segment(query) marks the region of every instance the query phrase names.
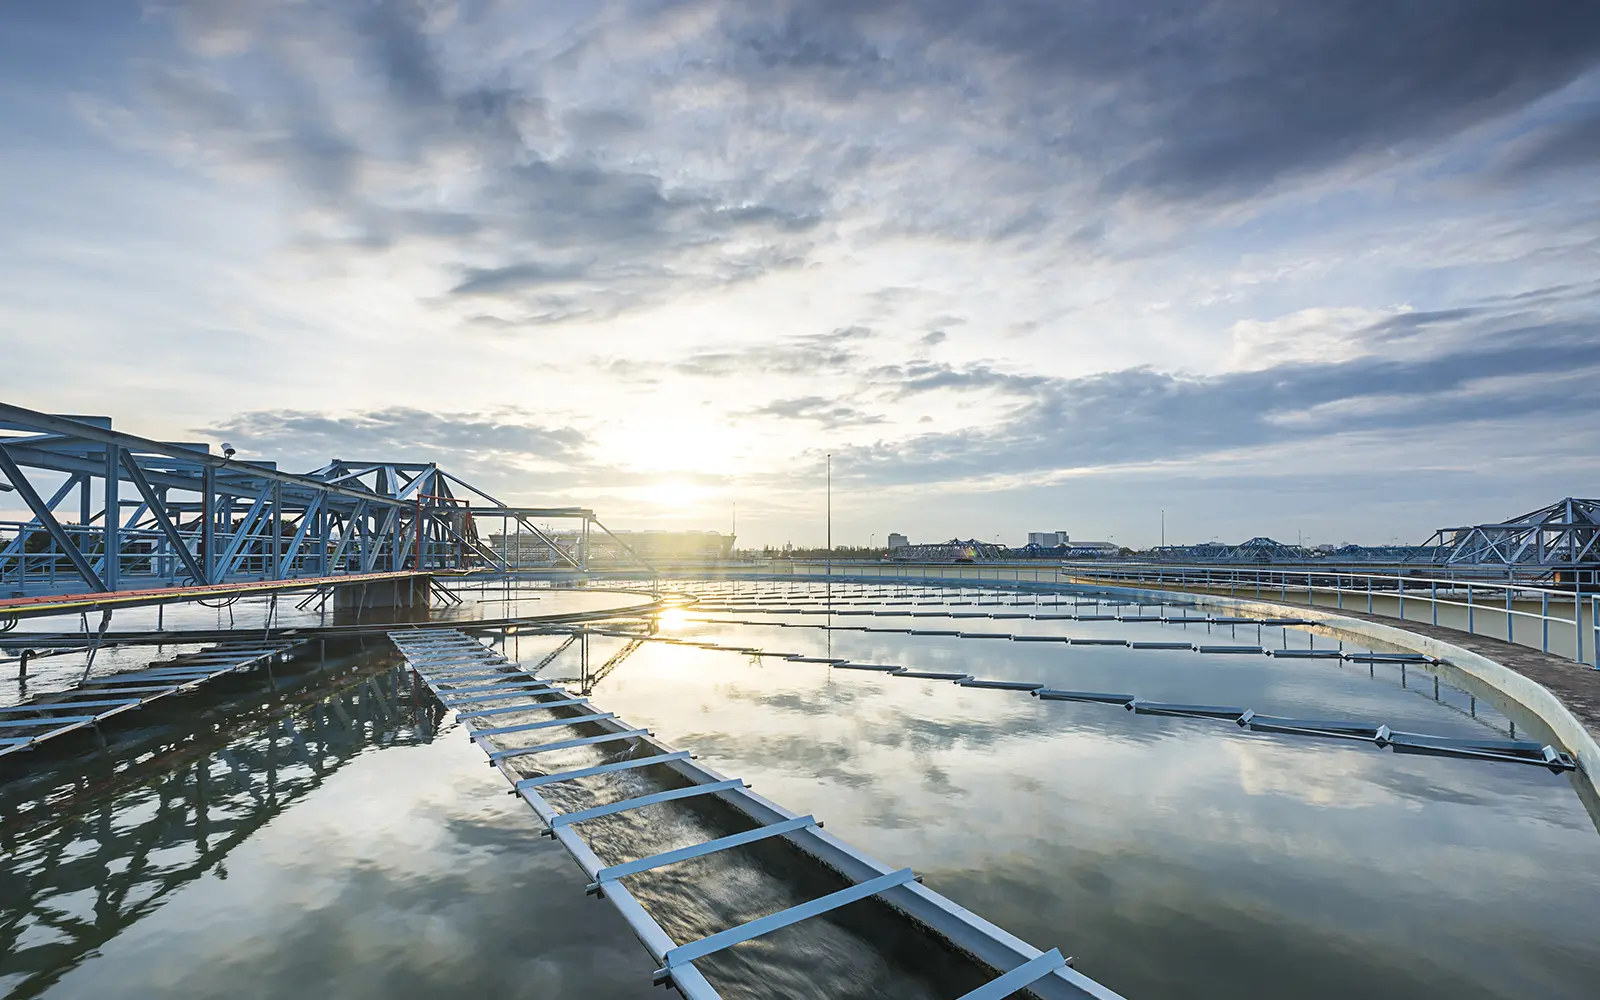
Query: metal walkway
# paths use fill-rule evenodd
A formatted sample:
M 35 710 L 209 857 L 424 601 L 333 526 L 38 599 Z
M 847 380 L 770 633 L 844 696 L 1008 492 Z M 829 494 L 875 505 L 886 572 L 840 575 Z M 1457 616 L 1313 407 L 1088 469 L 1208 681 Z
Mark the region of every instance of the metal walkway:
M 1121 1000 L 1115 993 L 1071 969 L 1057 949 L 1041 952 L 921 885 L 910 869 L 892 869 L 822 832 L 813 816 L 798 816 L 749 792 L 741 780 L 727 778 L 692 761 L 689 752 L 674 749 L 555 685 L 539 679 L 457 629 L 393 632 L 390 637 L 438 698 L 469 724 L 469 733 L 546 824 L 547 830 L 591 877 L 590 892 L 609 900 L 661 965 L 653 978 L 693 1000 L 718 1000 L 719 995 L 693 963 L 699 959 L 873 895 L 940 935 L 988 968 L 1009 970 L 960 1000 L 1000 1000 L 1027 988 L 1045 1000 L 1091 997 L 1100 1000 Z M 778 835 L 853 882 L 849 887 L 689 943 L 674 942 L 628 890 L 624 879 L 633 874 Z M 653 804 L 712 794 L 757 822 L 757 829 L 614 866 L 606 866 L 575 830 L 583 821 Z M 537 791 L 548 784 L 653 766 L 664 765 L 689 781 L 689 785 L 570 813 L 560 813 Z M 627 744 L 628 754 L 608 763 L 522 778 L 507 763 L 510 759 L 559 749 L 611 743 Z M 531 745 L 495 750 L 489 737 L 528 732 Z M 603 731 L 598 736 L 560 738 L 559 730 L 582 723 Z
M 83 729 L 96 729 L 105 720 L 149 705 L 160 700 L 191 691 L 219 677 L 263 666 L 270 670 L 270 664 L 298 645 L 298 641 L 259 642 L 226 645 L 183 655 L 140 670 L 119 673 L 83 682 L 69 690 L 42 695 L 41 699 L 0 709 L 0 757 L 35 748 L 46 742 Z

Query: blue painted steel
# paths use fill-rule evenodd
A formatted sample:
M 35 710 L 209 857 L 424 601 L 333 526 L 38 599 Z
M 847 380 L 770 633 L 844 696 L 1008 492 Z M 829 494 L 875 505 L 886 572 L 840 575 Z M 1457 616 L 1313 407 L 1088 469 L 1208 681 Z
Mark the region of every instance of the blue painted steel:
M 631 875 L 793 832 L 816 824 L 814 816 L 806 815 L 693 845 L 605 868 L 596 873 L 596 882 L 601 885 Z
M 529 695 L 556 693 L 554 688 L 547 685 L 541 685 L 534 687 L 520 687 L 508 686 L 499 693 L 479 695 L 457 699 L 444 697 L 448 692 L 442 690 L 439 692 L 440 700 L 451 707 L 501 700 Z
M 957 1000 L 1003 1000 L 1040 979 L 1066 966 L 1066 961 L 1057 949 L 1051 949 L 984 985 L 963 995 Z
M 75 709 L 139 704 L 143 699 L 127 699 L 95 700 L 77 700 L 37 703 L 0 707 L 0 713 L 36 713 L 46 709 L 65 708 Z
M 441 687 L 440 694 L 446 696 L 453 696 L 459 694 L 474 694 L 491 691 L 527 691 L 540 692 L 552 690 L 551 684 L 526 674 L 506 673 L 507 683 L 457 688 L 451 687 Z
M 687 759 L 692 755 L 686 751 L 678 751 L 649 757 L 610 763 L 522 779 L 516 782 L 514 787 L 519 791 L 538 787 L 548 784 L 619 771 L 633 769 Z
M 520 705 L 477 710 L 457 714 L 457 718 L 463 720 L 473 718 L 556 708 L 577 705 L 589 704 L 589 698 L 575 698 L 544 702 L 531 702 Z
M 523 724 L 481 729 L 469 729 L 469 735 L 474 738 L 510 734 L 598 721 L 615 718 L 615 713 L 603 712 L 577 716 L 558 718 Z
M 0 727 L 15 728 L 46 728 L 70 724 L 77 724 L 96 721 L 97 717 L 92 714 L 82 716 L 43 716 L 33 719 L 9 720 L 0 720 Z
M 624 730 L 616 733 L 607 733 L 594 736 L 576 738 L 519 748 L 510 748 L 489 753 L 488 757 L 491 764 L 507 759 L 553 751 L 621 741 L 649 735 L 649 730 L 640 728 Z
M 730 947 L 910 882 L 915 876 L 911 869 L 906 868 L 864 882 L 714 934 L 694 942 L 676 947 L 665 954 L 663 973 L 670 975 L 672 970 Z
M 743 786 L 744 782 L 739 778 L 668 790 L 555 816 L 551 822 L 552 827 L 568 825 L 603 816 L 666 802 L 716 793 Z
M 532 678 L 532 676 L 508 663 L 491 672 L 439 675 L 418 671 L 418 675 L 431 684 L 452 685 L 470 681 L 522 676 Z

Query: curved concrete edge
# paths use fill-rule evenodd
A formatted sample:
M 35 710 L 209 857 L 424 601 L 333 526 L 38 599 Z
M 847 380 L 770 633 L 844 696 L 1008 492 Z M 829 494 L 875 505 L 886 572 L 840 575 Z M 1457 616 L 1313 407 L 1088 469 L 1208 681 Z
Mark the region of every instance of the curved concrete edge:
M 1402 649 L 1433 656 L 1497 692 L 1541 721 L 1577 762 L 1589 785 L 1600 795 L 1600 742 L 1553 693 L 1537 682 L 1487 657 L 1457 645 L 1394 626 L 1353 618 L 1314 607 L 1182 592 L 1120 587 L 1094 587 L 1096 591 L 1118 596 L 1158 600 L 1176 598 L 1200 604 L 1279 617 L 1298 618 Z

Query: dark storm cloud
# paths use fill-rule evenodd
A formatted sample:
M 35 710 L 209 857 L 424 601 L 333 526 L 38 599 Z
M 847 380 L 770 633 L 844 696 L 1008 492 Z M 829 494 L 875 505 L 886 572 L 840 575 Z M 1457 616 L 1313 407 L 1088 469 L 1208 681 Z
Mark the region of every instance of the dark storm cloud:
M 781 88 L 810 80 L 819 94 L 844 101 L 883 91 L 943 92 L 955 113 L 997 114 L 1024 150 L 1000 155 L 1080 158 L 1098 168 L 1110 190 L 1150 190 L 1174 197 L 1245 196 L 1273 181 L 1363 156 L 1390 156 L 1512 110 L 1564 85 L 1600 61 L 1600 6 L 1592 4 L 1515 4 L 1486 0 L 1447 4 L 1369 0 L 1300 4 L 1263 0 L 1218 0 L 1204 5 L 1170 0 L 1136 4 L 1020 2 L 814 0 L 787 5 L 773 17 L 734 7 L 725 17 L 727 71 Z
M 1554 322 L 1503 329 L 1449 352 L 1408 359 L 1368 356 L 1341 362 L 1285 364 L 1259 371 L 1191 377 L 1140 367 L 1081 378 L 1021 377 L 1008 383 L 984 367 L 946 372 L 946 387 L 1001 389 L 1017 399 L 1017 409 L 998 425 L 921 436 L 902 442 L 833 450 L 836 463 L 845 473 L 869 482 L 916 483 L 1176 459 L 1193 461 L 1233 450 L 1275 444 L 1301 444 L 1349 432 L 1455 428 L 1478 421 L 1593 421 L 1600 415 L 1600 323 Z
M 1501 179 L 1518 180 L 1528 176 L 1561 170 L 1594 170 L 1600 167 L 1600 104 L 1587 107 L 1583 116 L 1540 130 L 1526 140 L 1509 156 L 1499 172 Z

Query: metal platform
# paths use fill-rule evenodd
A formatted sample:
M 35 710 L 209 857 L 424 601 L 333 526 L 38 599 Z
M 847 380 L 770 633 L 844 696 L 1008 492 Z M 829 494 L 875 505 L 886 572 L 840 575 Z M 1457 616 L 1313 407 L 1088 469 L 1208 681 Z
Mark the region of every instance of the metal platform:
M 693 762 L 689 753 L 673 749 L 606 713 L 594 713 L 558 686 L 541 681 L 457 629 L 397 632 L 390 636 L 416 672 L 446 705 L 461 705 L 463 687 L 482 685 L 486 673 L 499 679 L 496 700 L 515 703 L 486 710 L 470 709 L 458 718 L 477 720 L 492 712 L 529 719 L 521 723 L 469 729 L 469 733 L 546 824 L 547 830 L 591 877 L 590 891 L 610 901 L 660 964 L 654 978 L 693 1000 L 718 1000 L 719 995 L 693 963 L 722 950 L 873 895 L 943 937 L 955 948 L 992 969 L 1006 970 L 989 983 L 965 994 L 960 1000 L 999 1000 L 1026 988 L 1045 1000 L 1091 997 L 1100 1000 L 1119 1000 L 1117 994 L 1071 969 L 1058 950 L 1039 951 L 919 884 L 910 869 L 894 869 L 821 832 L 813 816 L 798 816 L 748 791 L 745 785 Z M 692 942 L 675 943 L 629 891 L 624 880 L 631 874 L 705 855 L 757 839 L 779 836 L 852 882 L 846 888 Z M 699 795 L 715 795 L 756 822 L 755 830 L 615 866 L 606 866 L 574 829 L 585 819 Z M 489 736 L 582 724 L 592 725 L 631 745 L 621 759 L 605 764 L 523 778 L 507 766 L 505 752 L 493 750 Z M 690 785 L 572 813 L 558 813 L 537 789 L 558 782 L 658 765 L 671 768 Z M 535 753 L 569 741 L 543 742 L 521 749 Z
M 110 675 L 84 682 L 68 690 L 44 695 L 38 700 L 0 709 L 0 757 L 37 748 L 47 742 L 83 729 L 95 729 L 104 721 L 164 699 L 190 692 L 220 677 L 260 667 L 267 667 L 299 644 L 298 640 L 233 644 L 182 655 L 144 669 Z

